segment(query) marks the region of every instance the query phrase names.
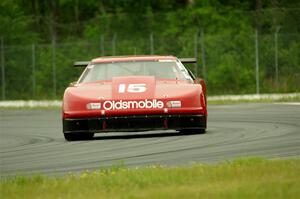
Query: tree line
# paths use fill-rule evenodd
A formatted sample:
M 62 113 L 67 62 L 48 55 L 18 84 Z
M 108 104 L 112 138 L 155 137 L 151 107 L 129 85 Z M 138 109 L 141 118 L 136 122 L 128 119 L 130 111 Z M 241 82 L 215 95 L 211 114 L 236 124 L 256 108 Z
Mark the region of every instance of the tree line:
M 259 60 L 259 72 L 261 92 L 299 92 L 300 50 L 300 3 L 292 0 L 186 0 L 145 0 L 141 1 L 131 0 L 88 0 L 84 1 L 76 0 L 1 0 L 0 5 L 0 35 L 2 42 L 2 53 L 5 60 L 0 62 L 5 66 L 5 85 L 8 98 L 32 98 L 34 92 L 36 98 L 60 97 L 67 84 L 76 78 L 80 72 L 70 66 L 72 62 L 81 59 L 90 59 L 97 56 L 136 54 L 171 54 L 177 56 L 197 56 L 199 61 L 197 66 L 187 66 L 200 76 L 205 76 L 210 94 L 243 93 L 255 93 L 255 59 Z M 33 53 L 36 67 L 33 74 L 31 69 Z M 255 53 L 255 38 L 258 42 L 258 57 Z M 31 83 L 34 77 L 36 85 L 33 93 Z M 25 87 L 20 91 L 11 91 L 21 86 Z M 32 48 L 33 43 L 36 47 L 34 52 Z

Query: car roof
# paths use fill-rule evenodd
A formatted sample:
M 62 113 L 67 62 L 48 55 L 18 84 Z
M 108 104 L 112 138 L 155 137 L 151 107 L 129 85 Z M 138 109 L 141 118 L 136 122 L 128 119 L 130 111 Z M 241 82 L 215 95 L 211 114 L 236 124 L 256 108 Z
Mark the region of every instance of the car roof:
M 174 60 L 174 62 L 177 58 L 175 56 L 167 55 L 166 56 L 160 55 L 137 55 L 139 56 L 133 55 L 135 56 L 115 56 L 99 57 L 92 60 L 93 63 L 98 63 L 115 62 L 121 62 L 138 61 L 148 61 L 165 60 Z

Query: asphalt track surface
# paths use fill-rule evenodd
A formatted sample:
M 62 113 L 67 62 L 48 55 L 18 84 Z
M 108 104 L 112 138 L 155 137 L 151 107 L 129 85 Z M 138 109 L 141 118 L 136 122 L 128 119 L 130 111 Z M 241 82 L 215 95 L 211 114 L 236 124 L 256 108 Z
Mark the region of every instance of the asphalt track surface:
M 122 163 L 129 167 L 143 166 L 157 164 L 170 166 L 187 165 L 195 162 L 208 163 L 214 163 L 240 157 L 251 156 L 257 156 L 269 158 L 300 158 L 300 106 L 296 104 L 241 104 L 239 105 L 219 105 L 209 106 L 208 130 L 206 134 L 190 134 L 186 135 L 173 131 L 159 131 L 96 134 L 94 140 L 70 142 L 65 141 L 62 134 L 61 115 L 59 110 L 0 110 L 0 145 L 1 157 L 0 172 L 2 177 L 18 174 L 26 175 L 37 174 L 58 175 L 70 172 L 79 172 L 85 170 L 92 170 Z

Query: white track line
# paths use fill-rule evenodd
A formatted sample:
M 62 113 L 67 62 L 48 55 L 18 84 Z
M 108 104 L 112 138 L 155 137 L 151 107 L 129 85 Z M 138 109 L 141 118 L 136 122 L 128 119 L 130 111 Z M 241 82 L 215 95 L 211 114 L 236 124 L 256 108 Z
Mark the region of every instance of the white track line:
M 282 102 L 280 103 L 275 103 L 273 104 L 285 105 L 289 105 L 300 106 L 300 102 Z

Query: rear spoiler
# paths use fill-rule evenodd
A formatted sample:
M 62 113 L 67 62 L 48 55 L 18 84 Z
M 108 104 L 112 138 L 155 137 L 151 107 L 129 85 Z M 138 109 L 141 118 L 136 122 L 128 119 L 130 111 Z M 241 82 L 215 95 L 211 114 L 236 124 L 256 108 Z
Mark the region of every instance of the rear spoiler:
M 195 58 L 179 58 L 180 62 L 184 64 L 193 63 L 197 63 L 197 59 Z M 91 62 L 87 61 L 77 61 L 73 63 L 74 67 L 85 67 Z
M 85 67 L 91 62 L 87 61 L 77 61 L 75 62 L 74 62 L 73 66 L 76 67 Z
M 195 58 L 179 58 L 180 62 L 184 64 L 185 62 L 185 64 L 192 63 L 197 63 L 197 59 Z

